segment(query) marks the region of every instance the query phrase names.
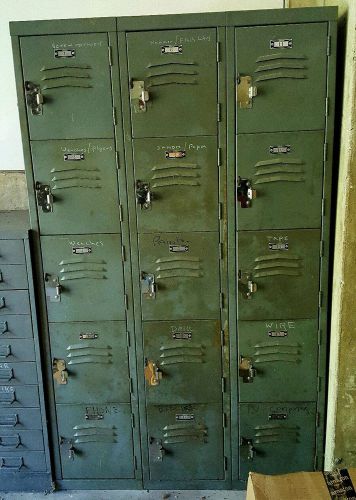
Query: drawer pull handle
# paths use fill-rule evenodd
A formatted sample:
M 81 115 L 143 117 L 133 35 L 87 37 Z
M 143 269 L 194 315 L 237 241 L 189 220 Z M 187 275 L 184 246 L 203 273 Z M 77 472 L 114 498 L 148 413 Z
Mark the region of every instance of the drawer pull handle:
M 0 357 L 5 358 L 9 357 L 11 354 L 11 345 L 0 345 Z
M 4 404 L 9 405 L 13 404 L 16 400 L 16 395 L 15 391 L 11 392 L 0 392 L 0 404 Z
M 7 321 L 5 321 L 1 323 L 0 330 L 0 334 L 6 334 L 4 333 L 8 332 L 8 325 Z
M 0 469 L 13 470 L 20 470 L 24 465 L 23 461 L 23 457 L 15 457 L 10 459 L 7 457 L 6 458 L 1 457 L 0 460 Z M 6 465 L 5 460 L 9 460 L 16 464 L 16 460 L 18 464 L 19 465 Z
M 19 433 L 15 435 L 11 436 L 0 436 L 0 447 L 7 448 L 17 448 L 21 445 L 21 441 Z
M 0 369 L 0 381 L 9 381 L 14 378 L 13 371 L 13 369 L 12 368 L 9 368 L 5 369 Z
M 5 308 L 6 306 L 5 301 L 5 297 L 0 297 L 0 309 Z
M 12 427 L 16 427 L 16 426 L 19 422 L 17 413 L 12 415 L 0 415 L 0 426 L 6 427 L 4 426 Z

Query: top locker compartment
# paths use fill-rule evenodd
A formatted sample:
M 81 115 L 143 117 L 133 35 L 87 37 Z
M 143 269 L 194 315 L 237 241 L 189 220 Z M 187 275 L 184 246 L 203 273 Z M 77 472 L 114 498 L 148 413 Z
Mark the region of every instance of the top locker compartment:
M 325 124 L 326 102 L 327 38 L 327 23 L 313 23 L 309 24 L 260 26 L 236 28 L 235 37 L 236 59 L 237 113 L 237 133 L 269 132 L 324 129 Z
M 21 51 L 23 66 L 24 90 L 26 97 L 30 139 L 34 140 L 45 139 L 114 138 L 113 121 L 113 114 L 108 37 L 105 33 L 92 33 L 88 34 L 74 34 L 21 37 Z
M 127 33 L 131 109 L 133 137 L 162 137 L 196 135 L 216 135 L 217 131 L 217 49 L 215 29 L 198 29 L 194 30 L 177 30 Z

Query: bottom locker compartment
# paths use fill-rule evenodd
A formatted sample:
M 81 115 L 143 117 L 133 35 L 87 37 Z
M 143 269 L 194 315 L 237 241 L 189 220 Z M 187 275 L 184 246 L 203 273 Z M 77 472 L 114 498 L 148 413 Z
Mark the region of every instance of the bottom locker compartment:
M 134 478 L 134 460 L 132 432 L 131 408 L 130 404 L 109 403 L 102 405 L 57 405 L 57 417 L 63 479 L 105 479 Z
M 184 405 L 149 405 L 147 409 L 149 458 L 150 468 L 150 480 L 193 480 L 206 479 L 215 480 L 224 478 L 223 425 L 223 418 L 221 405 L 213 404 L 188 404 Z
M 246 480 L 250 471 L 266 474 L 281 474 L 299 471 L 312 471 L 314 467 L 316 408 L 316 403 L 245 403 L 239 405 L 240 425 L 240 479 Z

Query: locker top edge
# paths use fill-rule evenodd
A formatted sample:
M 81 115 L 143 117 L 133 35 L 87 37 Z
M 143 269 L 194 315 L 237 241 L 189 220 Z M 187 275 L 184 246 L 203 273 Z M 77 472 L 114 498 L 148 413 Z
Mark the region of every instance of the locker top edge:
M 29 216 L 28 211 L 22 210 L 15 210 L 13 211 L 0 211 L 0 239 L 24 239 L 28 238 L 28 233 L 30 225 L 29 220 Z
M 338 7 L 310 7 L 306 8 L 275 9 L 239 11 L 179 14 L 173 14 L 142 16 L 133 16 L 113 18 L 109 17 L 98 18 L 62 19 L 31 21 L 16 21 L 10 22 L 10 35 L 16 36 L 94 32 L 151 30 L 156 29 L 175 29 L 222 26 L 247 26 L 286 23 L 300 23 L 337 21 Z

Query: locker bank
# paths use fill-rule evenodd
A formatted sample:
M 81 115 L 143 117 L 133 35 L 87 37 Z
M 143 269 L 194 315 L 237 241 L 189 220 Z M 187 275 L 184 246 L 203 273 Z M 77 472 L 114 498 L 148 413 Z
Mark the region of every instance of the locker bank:
M 0 332 L 0 355 L 5 367 L 0 366 L 0 479 L 18 489 L 99 489 L 244 489 L 249 471 L 273 474 L 324 469 L 327 364 L 329 344 L 332 225 L 333 162 L 337 8 L 316 8 L 131 17 L 12 22 L 11 27 L 16 83 L 29 198 L 30 234 L 11 236 L 12 222 L 0 233 Z M 41 433 L 43 444 L 39 452 L 35 432 Z M 32 314 L 32 333 L 23 326 Z M 24 254 L 31 272 L 26 274 Z

